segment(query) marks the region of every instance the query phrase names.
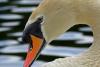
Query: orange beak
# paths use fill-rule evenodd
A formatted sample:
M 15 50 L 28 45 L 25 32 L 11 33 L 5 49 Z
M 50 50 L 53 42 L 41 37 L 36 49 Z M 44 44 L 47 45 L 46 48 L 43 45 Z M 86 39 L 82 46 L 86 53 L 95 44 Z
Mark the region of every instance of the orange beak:
M 33 35 L 31 35 L 32 44 L 31 42 L 31 45 L 34 46 L 30 48 L 27 54 L 27 55 L 26 59 L 24 63 L 24 67 L 30 67 L 30 66 L 32 63 L 36 58 L 38 54 L 38 51 L 39 53 L 42 46 L 43 40 L 44 39 L 41 39 Z
M 29 49 L 27 53 L 26 59 L 24 63 L 24 67 L 31 67 L 32 64 L 36 59 L 40 53 L 40 52 L 43 48 L 46 42 L 41 30 L 41 26 L 42 18 L 38 18 L 40 19 L 37 19 L 37 21 L 31 24 L 26 27 L 23 33 L 23 39 L 22 37 L 24 43 L 25 42 L 30 43 L 30 45 Z

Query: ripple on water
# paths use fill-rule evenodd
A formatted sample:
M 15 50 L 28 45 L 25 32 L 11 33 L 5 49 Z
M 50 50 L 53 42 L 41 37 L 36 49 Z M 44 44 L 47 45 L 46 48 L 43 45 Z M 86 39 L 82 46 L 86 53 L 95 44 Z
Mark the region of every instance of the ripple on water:
M 81 39 L 77 41 L 76 40 L 76 44 L 84 44 L 93 43 L 93 39 L 94 41 L 93 36 L 83 36 L 82 39 Z
M 0 55 L 0 59 L 1 63 L 0 61 L 0 67 L 23 67 L 23 63 L 22 58 L 18 56 L 6 55 Z
M 5 46 L 10 45 L 8 46 L 18 44 L 18 41 L 14 40 L 1 40 L 0 42 L 0 46 Z
M 93 43 L 93 36 L 88 36 L 84 35 L 80 32 L 69 32 L 65 33 L 56 39 L 57 40 L 75 40 L 75 44 L 84 44 Z
M 9 27 L 0 27 L 0 32 L 4 32 L 9 31 L 13 28 Z
M 11 10 L 12 12 L 23 13 L 31 12 L 35 10 L 37 8 L 35 7 L 16 7 Z
M 8 27 L 16 26 L 20 25 L 20 22 L 18 21 L 11 22 L 13 21 L 9 22 L 4 22 L 0 24 L 1 26 Z
M 22 0 L 14 2 L 17 4 L 27 5 L 31 5 L 38 4 L 43 0 L 28 0 L 30 1 L 26 0 Z
M 93 30 L 89 27 L 82 27 L 78 29 L 80 30 L 78 31 L 87 32 L 91 32 Z
M 68 32 L 61 35 L 61 36 L 56 39 L 57 40 L 78 40 L 82 38 L 83 36 L 84 35 L 80 32 Z
M 15 32 L 13 33 L 8 33 L 7 36 L 11 36 L 18 37 L 22 36 L 23 32 Z
M 0 3 L 4 3 L 9 1 L 8 0 L 0 0 Z
M 20 42 L 22 42 L 22 37 L 18 37 L 17 40 Z
M 0 19 L 7 20 L 11 20 L 22 19 L 23 17 L 23 16 L 16 14 L 0 14 Z
M 1 62 L 0 63 L 0 64 L 7 63 L 15 62 L 21 60 L 22 58 L 18 56 L 5 55 L 0 55 L 0 61 L 3 61 Z
M 57 46 L 53 47 L 55 46 L 48 46 L 45 48 L 44 49 L 41 53 L 41 54 L 45 55 L 56 56 L 60 56 L 64 57 L 69 56 L 75 56 L 82 52 L 86 50 L 88 48 L 83 48 L 69 47 Z
M 4 7 L 0 7 L 0 11 L 10 10 L 11 9 L 16 7 L 14 6 L 2 6 Z
M 4 48 L 3 47 L 0 51 L 2 53 L 20 53 L 27 52 L 28 48 L 28 45 L 27 44 L 24 44 L 20 45 L 8 46 Z

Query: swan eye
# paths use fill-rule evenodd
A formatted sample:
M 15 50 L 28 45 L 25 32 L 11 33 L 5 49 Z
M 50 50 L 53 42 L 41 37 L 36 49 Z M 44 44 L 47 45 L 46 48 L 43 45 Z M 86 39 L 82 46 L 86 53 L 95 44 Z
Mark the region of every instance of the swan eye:
M 40 21 L 38 22 L 41 23 L 43 22 L 43 16 L 41 16 L 37 18 L 36 22 Z

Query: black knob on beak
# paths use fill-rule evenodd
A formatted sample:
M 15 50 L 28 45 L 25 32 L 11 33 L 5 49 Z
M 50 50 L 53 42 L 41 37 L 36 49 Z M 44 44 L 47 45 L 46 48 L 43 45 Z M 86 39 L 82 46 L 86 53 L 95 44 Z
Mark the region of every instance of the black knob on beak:
M 36 36 L 40 38 L 44 38 L 43 37 L 41 30 L 41 24 L 43 20 L 43 17 L 39 17 L 35 22 L 27 26 L 23 33 L 22 40 L 23 42 L 28 43 L 31 41 L 30 38 L 30 36 L 31 34 Z

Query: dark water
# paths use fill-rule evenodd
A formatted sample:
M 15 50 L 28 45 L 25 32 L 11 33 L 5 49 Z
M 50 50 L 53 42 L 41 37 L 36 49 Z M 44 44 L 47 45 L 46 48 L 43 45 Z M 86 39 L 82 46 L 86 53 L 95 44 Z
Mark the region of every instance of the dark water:
M 0 0 L 0 62 L 0 67 L 23 67 L 23 63 L 26 55 L 27 47 L 28 49 L 28 44 L 22 43 L 21 39 L 22 33 L 22 32 L 30 14 L 31 14 L 32 10 L 35 10 L 38 5 L 42 0 Z M 48 45 L 46 47 L 41 53 L 41 54 L 35 63 L 34 63 L 32 67 L 38 67 L 42 64 L 53 60 L 57 58 L 69 56 L 74 56 L 82 52 L 88 48 L 91 44 L 93 41 L 92 33 L 90 28 L 86 25 L 76 25 L 60 36 L 55 40 Z

